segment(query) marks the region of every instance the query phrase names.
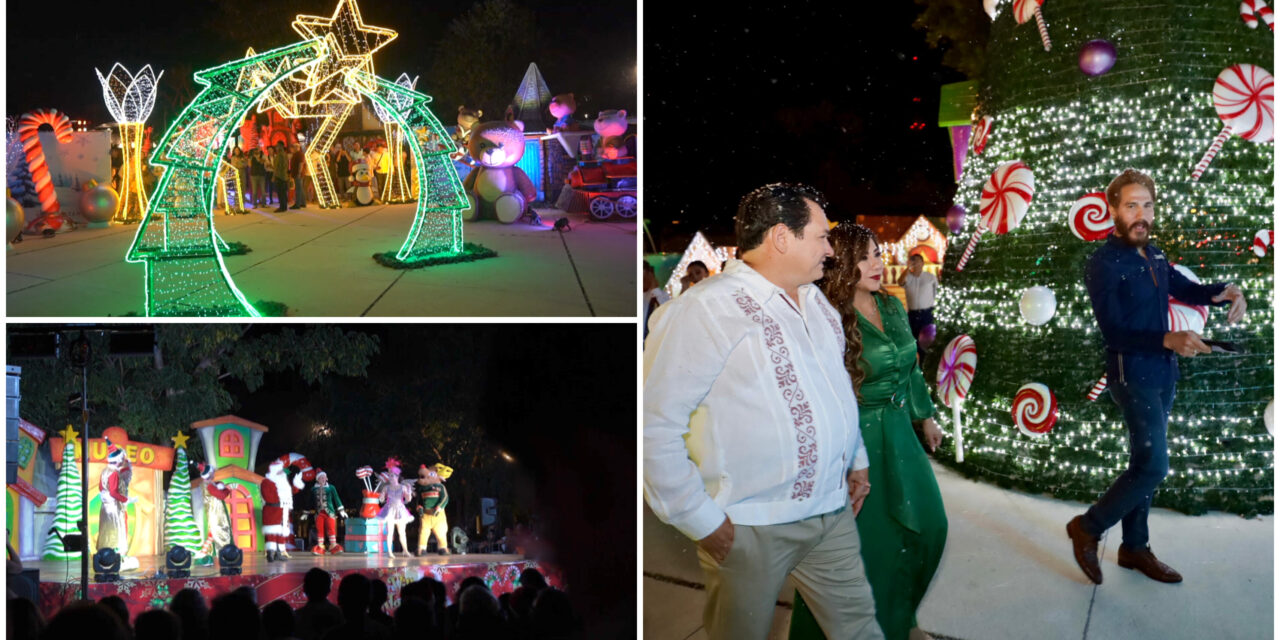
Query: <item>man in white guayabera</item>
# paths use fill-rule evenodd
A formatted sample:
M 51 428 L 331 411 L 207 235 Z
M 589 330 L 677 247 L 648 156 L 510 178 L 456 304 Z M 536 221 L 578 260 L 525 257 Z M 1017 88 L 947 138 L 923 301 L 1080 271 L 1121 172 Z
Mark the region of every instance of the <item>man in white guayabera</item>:
M 644 495 L 655 515 L 698 542 L 698 555 L 708 583 L 704 625 L 710 638 L 761 639 L 769 633 L 777 596 L 790 574 L 828 638 L 884 638 L 875 618 L 873 595 L 865 575 L 854 516 L 869 492 L 867 456 L 859 429 L 856 397 L 843 361 L 845 341 L 839 315 L 813 283 L 822 277 L 824 260 L 832 255 L 823 195 L 804 185 L 775 184 L 758 189 L 741 200 L 736 218 L 737 241 L 742 257 L 675 300 L 650 331 L 644 354 Z

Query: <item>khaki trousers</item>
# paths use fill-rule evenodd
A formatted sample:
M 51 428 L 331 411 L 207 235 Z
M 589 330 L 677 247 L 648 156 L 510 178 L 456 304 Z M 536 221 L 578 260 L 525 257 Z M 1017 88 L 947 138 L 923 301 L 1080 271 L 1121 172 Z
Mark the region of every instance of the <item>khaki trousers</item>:
M 707 580 L 708 596 L 703 618 L 709 639 L 753 640 L 766 638 L 770 630 L 777 597 L 790 574 L 826 636 L 833 639 L 884 640 L 875 617 L 874 601 L 860 554 L 860 542 L 852 509 L 847 506 L 841 510 L 791 523 L 762 526 L 735 525 L 733 545 L 724 562 L 718 566 L 708 553 L 699 548 L 698 555 Z

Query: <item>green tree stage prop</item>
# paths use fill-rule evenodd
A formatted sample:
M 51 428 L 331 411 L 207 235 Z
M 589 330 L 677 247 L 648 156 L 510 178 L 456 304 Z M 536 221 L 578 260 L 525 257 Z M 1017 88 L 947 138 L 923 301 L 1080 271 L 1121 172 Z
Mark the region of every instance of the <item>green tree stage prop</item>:
M 164 546 L 166 551 L 174 545 L 181 545 L 198 558 L 205 555 L 201 547 L 201 536 L 192 511 L 191 483 L 185 444 L 186 436 L 179 436 L 175 441 L 176 454 L 173 473 L 171 477 L 166 496 L 164 523 Z
M 42 559 L 62 561 L 80 558 L 80 551 L 67 552 L 60 537 L 79 532 L 76 523 L 80 519 L 82 509 L 81 478 L 80 467 L 75 458 L 73 438 L 67 438 L 62 457 L 63 461 L 59 476 L 57 488 L 55 514 L 53 529 L 47 536 Z
M 1250 309 L 1243 323 L 1228 327 L 1223 310 L 1210 308 L 1206 336 L 1239 343 L 1242 355 L 1217 354 L 1180 360 L 1182 374 L 1168 431 L 1171 472 L 1153 499 L 1156 505 L 1197 513 L 1213 508 L 1247 515 L 1273 512 L 1273 441 L 1264 426 L 1263 412 L 1273 394 L 1273 253 L 1259 259 L 1250 250 L 1255 232 L 1272 228 L 1273 143 L 1256 143 L 1231 135 L 1199 181 L 1191 181 L 1192 170 L 1223 127 L 1211 98 L 1218 73 L 1234 64 L 1253 64 L 1272 71 L 1273 34 L 1264 24 L 1252 30 L 1243 23 L 1236 4 L 1096 0 L 1048 3 L 1041 7 L 1053 48 L 1046 53 L 1034 19 L 1017 25 L 1013 3 L 1003 2 L 993 23 L 975 117 L 995 117 L 984 152 L 970 151 L 954 201 L 969 211 L 963 232 L 951 237 L 937 305 L 938 340 L 925 364 L 932 378 L 943 345 L 962 332 L 976 340 L 978 360 L 971 392 L 963 404 L 964 462 L 955 466 L 965 474 L 1073 500 L 1093 502 L 1128 464 L 1128 441 L 1121 413 L 1106 392 L 1093 402 L 1086 396 L 1105 371 L 1104 350 L 1083 282 L 1085 260 L 1100 246 L 1072 235 L 1068 213 L 1079 197 L 1102 190 L 1124 168 L 1134 167 L 1152 174 L 1158 189 L 1153 240 L 1173 262 L 1190 268 L 1203 282 L 1234 281 L 1246 295 Z M 955 267 L 977 225 L 981 189 L 998 165 L 1019 159 L 1035 173 L 1035 196 L 1021 225 L 1004 236 L 986 232 L 963 272 Z M 1051 432 L 1038 439 L 1021 434 L 1011 419 L 1011 401 L 1019 386 L 1042 382 L 1054 392 L 1062 415 Z M 1051 288 L 1057 297 L 1057 314 L 1043 326 L 1028 325 L 1019 314 L 1020 293 L 1035 284 Z M 1108 40 L 1117 49 L 1115 67 L 1098 77 L 1081 73 L 1078 59 L 1083 45 L 1094 39 Z M 940 458 L 954 465 L 954 440 L 947 438 Z M 943 410 L 937 421 L 950 434 L 951 413 Z

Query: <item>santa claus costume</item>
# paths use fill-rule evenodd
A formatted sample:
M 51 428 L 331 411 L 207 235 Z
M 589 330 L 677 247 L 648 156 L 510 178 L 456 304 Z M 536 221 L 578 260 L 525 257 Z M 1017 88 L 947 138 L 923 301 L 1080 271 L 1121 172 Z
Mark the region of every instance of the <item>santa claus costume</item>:
M 406 525 L 414 519 L 405 505 L 413 496 L 412 484 L 400 482 L 401 469 L 399 460 L 393 457 L 386 460 L 386 473 L 380 474 L 379 495 L 380 500 L 384 505 L 377 516 L 381 520 L 388 555 L 395 557 L 391 531 L 393 527 L 398 533 L 402 549 L 406 557 L 413 557 L 408 550 L 406 538 Z
M 205 520 L 205 552 L 210 555 L 216 555 L 222 548 L 231 543 L 231 527 L 227 508 L 225 501 L 231 496 L 231 490 L 225 483 L 212 480 L 217 467 L 208 467 L 203 463 L 198 463 L 204 495 L 203 505 Z
M 449 549 L 446 538 L 448 527 L 445 510 L 448 500 L 448 493 L 443 483 L 452 473 L 452 468 L 442 464 L 437 464 L 432 467 L 420 465 L 419 476 L 416 486 L 418 501 L 416 510 L 420 518 L 420 532 L 417 552 L 420 557 L 427 552 L 428 541 L 433 534 L 436 539 L 438 552 L 443 555 L 449 555 Z
M 311 551 L 317 555 L 322 555 L 326 552 L 324 547 L 327 530 L 328 547 L 328 553 L 333 554 L 343 553 L 344 549 L 337 542 L 336 526 L 338 517 L 344 519 L 348 517 L 339 497 L 336 488 L 328 483 L 327 474 L 322 470 L 317 470 L 313 487 L 313 502 L 316 514 L 315 521 L 317 532 L 317 544 Z
M 292 495 L 299 492 L 304 487 L 301 473 L 295 475 L 292 485 L 288 482 L 283 463 L 276 459 L 270 463 L 268 472 L 259 486 L 264 503 L 262 511 L 262 529 L 266 542 L 266 558 L 269 562 L 277 560 L 286 560 L 291 558 L 285 549 L 289 539 L 289 513 L 293 506 Z
M 132 475 L 131 464 L 124 452 L 107 437 L 106 442 L 108 449 L 107 464 L 100 477 L 100 497 L 101 503 L 97 544 L 97 549 L 113 548 L 120 557 L 120 566 L 121 570 L 136 569 L 139 565 L 137 559 L 128 556 L 127 513 L 129 485 Z

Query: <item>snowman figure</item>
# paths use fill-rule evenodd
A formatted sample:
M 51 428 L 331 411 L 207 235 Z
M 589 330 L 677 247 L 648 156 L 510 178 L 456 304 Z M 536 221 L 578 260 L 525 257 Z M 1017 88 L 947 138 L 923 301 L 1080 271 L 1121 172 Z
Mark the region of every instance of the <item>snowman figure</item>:
M 364 156 L 357 153 L 353 159 L 352 171 L 353 175 L 352 185 L 353 199 L 358 206 L 367 206 L 373 202 L 373 193 L 371 187 L 371 173 Z

